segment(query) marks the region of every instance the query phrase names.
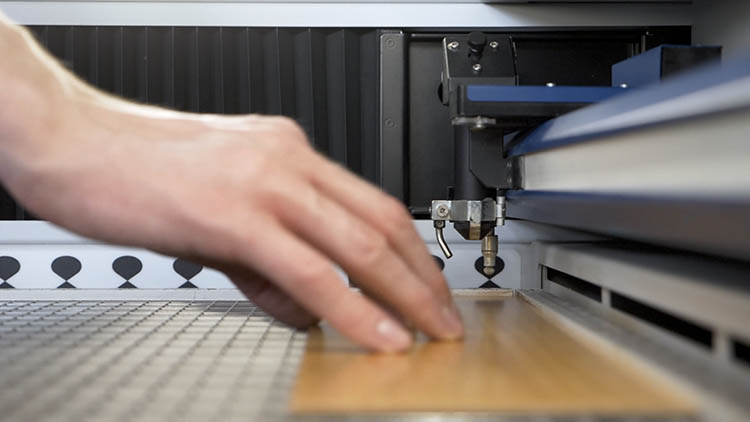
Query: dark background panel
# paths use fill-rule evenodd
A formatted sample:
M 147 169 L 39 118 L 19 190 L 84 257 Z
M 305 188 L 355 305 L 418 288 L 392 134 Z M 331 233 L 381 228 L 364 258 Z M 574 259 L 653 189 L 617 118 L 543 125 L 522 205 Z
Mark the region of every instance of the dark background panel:
M 611 86 L 611 65 L 663 43 L 690 44 L 690 27 L 662 27 L 602 30 L 532 31 L 525 32 L 497 33 L 511 36 L 520 85 L 544 85 L 549 82 L 559 85 L 598 86 Z M 407 101 L 409 110 L 407 203 L 415 217 L 426 218 L 429 205 L 432 199 L 447 199 L 447 188 L 453 184 L 453 132 L 449 120 L 449 109 L 441 103 L 437 94 L 442 66 L 441 39 L 450 33 L 434 33 L 430 34 L 412 34 L 409 46 L 409 64 Z
M 16 220 L 16 204 L 8 193 L 3 189 L 2 185 L 0 185 L 0 220 Z

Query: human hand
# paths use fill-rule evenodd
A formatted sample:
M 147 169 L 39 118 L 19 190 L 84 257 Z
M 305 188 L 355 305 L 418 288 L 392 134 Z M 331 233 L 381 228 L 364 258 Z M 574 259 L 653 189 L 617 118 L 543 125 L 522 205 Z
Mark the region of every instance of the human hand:
M 114 243 L 148 248 L 167 255 L 184 257 L 224 271 L 251 300 L 277 318 L 300 328 L 323 319 L 359 344 L 375 350 L 398 351 L 409 347 L 412 338 L 399 320 L 404 319 L 436 339 L 456 339 L 462 335 L 462 326 L 443 276 L 413 226 L 410 215 L 398 201 L 315 152 L 298 126 L 288 118 L 248 116 L 235 117 L 181 113 L 125 102 L 92 89 L 68 73 L 41 59 L 35 63 L 27 57 L 25 61 L 46 68 L 48 72 L 13 70 L 16 79 L 36 98 L 35 122 L 6 124 L 15 140 L 0 148 L 0 177 L 14 196 L 37 215 L 86 236 Z M 364 295 L 347 288 L 335 270 L 334 263 L 356 280 Z M 25 73 L 42 80 L 27 81 Z M 37 93 L 35 86 L 48 87 Z

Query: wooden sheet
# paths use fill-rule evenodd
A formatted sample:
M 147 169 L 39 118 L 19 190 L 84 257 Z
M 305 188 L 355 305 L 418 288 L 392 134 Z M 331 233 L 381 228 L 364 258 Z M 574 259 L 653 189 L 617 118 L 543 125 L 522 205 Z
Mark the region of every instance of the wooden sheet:
M 456 298 L 465 321 L 466 335 L 465 341 L 450 343 L 428 342 L 422 336 L 410 353 L 398 355 L 371 354 L 351 344 L 330 328 L 316 329 L 311 332 L 292 398 L 291 407 L 295 413 L 335 413 L 429 411 L 466 411 L 561 414 L 689 414 L 695 411 L 693 401 L 661 377 L 644 371 L 644 366 L 618 354 L 607 353 L 573 335 L 522 299 L 517 297 L 484 296 Z

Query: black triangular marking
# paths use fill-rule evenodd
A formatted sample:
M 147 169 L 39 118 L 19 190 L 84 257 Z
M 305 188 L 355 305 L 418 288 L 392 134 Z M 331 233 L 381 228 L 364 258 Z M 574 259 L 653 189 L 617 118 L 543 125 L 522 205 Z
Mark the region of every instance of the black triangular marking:
M 75 286 L 70 283 L 66 281 L 65 282 L 58 286 L 57 288 L 69 289 L 70 288 L 76 288 Z
M 20 264 L 17 259 L 9 256 L 0 256 L 0 279 L 6 281 L 15 275 L 20 269 Z
M 9 289 L 16 288 L 10 284 L 7 281 L 0 284 L 0 289 Z
M 198 287 L 189 281 L 184 282 L 179 288 L 196 288 Z
M 480 286 L 478 287 L 481 288 L 502 288 L 491 280 L 488 280 Z
M 128 281 L 126 281 L 117 288 L 119 288 L 123 289 L 130 288 L 136 288 L 138 287 Z

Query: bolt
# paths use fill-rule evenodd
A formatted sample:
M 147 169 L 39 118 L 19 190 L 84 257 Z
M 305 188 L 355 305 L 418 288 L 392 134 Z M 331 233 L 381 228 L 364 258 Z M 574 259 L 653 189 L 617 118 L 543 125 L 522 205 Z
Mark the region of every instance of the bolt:
M 499 45 L 497 41 L 491 41 L 489 44 L 490 48 L 494 50 L 498 48 Z
M 554 87 L 556 86 L 555 83 L 551 82 L 549 82 L 545 85 L 548 87 Z
M 437 215 L 442 218 L 444 218 L 448 216 L 449 212 L 448 206 L 440 204 L 442 205 L 439 205 L 436 211 L 437 211 Z
M 479 72 L 483 69 L 482 68 L 481 64 L 477 63 L 472 66 L 473 71 L 478 73 Z
M 621 86 L 619 87 L 623 88 L 627 88 L 629 86 L 625 83 L 623 83 L 619 85 Z
M 456 41 L 451 41 L 453 42 L 448 43 L 448 49 L 452 51 L 454 51 L 458 49 L 459 45 L 460 44 Z

